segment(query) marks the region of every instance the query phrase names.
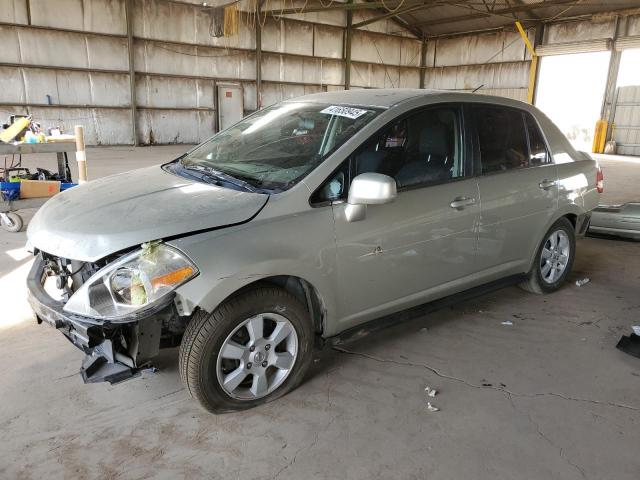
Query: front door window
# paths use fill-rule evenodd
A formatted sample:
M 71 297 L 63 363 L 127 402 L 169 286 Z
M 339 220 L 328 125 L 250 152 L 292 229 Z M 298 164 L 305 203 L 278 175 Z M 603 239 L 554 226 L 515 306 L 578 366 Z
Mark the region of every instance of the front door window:
M 440 107 L 425 110 L 395 122 L 381 133 L 373 137 L 354 155 L 355 175 L 370 172 L 385 174 L 395 179 L 399 189 L 421 185 L 431 185 L 445 182 L 463 176 L 464 171 L 460 125 L 458 110 L 453 107 Z

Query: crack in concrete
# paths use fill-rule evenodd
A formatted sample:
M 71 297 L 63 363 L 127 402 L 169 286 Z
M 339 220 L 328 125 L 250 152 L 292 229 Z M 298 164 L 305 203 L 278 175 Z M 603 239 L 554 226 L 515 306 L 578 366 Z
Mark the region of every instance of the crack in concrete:
M 571 461 L 564 453 L 564 448 L 558 445 L 549 438 L 541 429 L 539 423 L 534 420 L 533 419 L 530 413 L 520 411 L 516 406 L 513 400 L 512 395 L 507 393 L 507 397 L 512 405 L 513 409 L 516 413 L 520 413 L 526 415 L 530 424 L 534 426 L 538 435 L 554 448 L 558 450 L 559 456 L 569 465 L 578 471 L 581 475 L 584 480 L 588 480 L 586 474 L 583 468 L 582 468 L 577 464 Z
M 315 433 L 313 441 L 307 445 L 300 448 L 295 452 L 291 460 L 278 471 L 272 478 L 272 480 L 276 479 L 285 471 L 296 463 L 298 455 L 307 449 L 309 451 L 315 447 L 319 440 L 320 433 L 325 432 L 334 422 L 342 414 L 338 414 L 333 416 L 329 422 L 320 430 Z
M 429 370 L 437 376 L 441 378 L 457 382 L 473 388 L 484 390 L 494 390 L 518 397 L 530 398 L 548 396 L 556 397 L 571 401 L 594 404 L 636 411 L 640 411 L 638 407 L 612 402 L 575 397 L 555 392 L 523 393 L 519 393 L 511 391 L 505 388 L 491 385 L 480 385 L 472 383 L 464 379 L 446 374 L 431 366 L 426 364 L 407 361 L 403 362 L 391 359 L 387 359 L 364 353 L 348 350 L 341 347 L 332 347 L 336 352 L 363 357 L 381 363 L 389 363 L 404 366 L 408 366 L 422 368 Z
M 272 478 L 274 480 L 278 478 L 282 473 L 293 465 L 294 465 L 296 461 L 299 454 L 304 450 L 313 448 L 317 444 L 319 437 L 319 432 L 316 431 L 314 439 L 310 444 L 302 447 L 297 450 L 294 454 L 291 460 L 278 471 Z
M 295 452 L 291 460 L 278 471 L 272 478 L 272 480 L 276 479 L 286 470 L 295 464 L 298 456 L 302 451 L 306 450 L 310 450 L 315 447 L 319 440 L 320 433 L 325 432 L 341 414 L 335 414 L 329 421 L 322 429 L 315 432 L 314 438 L 312 442 L 308 445 L 300 448 Z M 329 370 L 326 374 L 327 387 L 326 396 L 326 401 L 330 408 L 332 405 L 330 397 L 331 387 L 332 383 L 329 378 Z
M 164 394 L 154 398 L 153 400 L 157 400 L 171 396 L 180 392 L 184 391 L 184 388 L 180 388 L 180 389 Z

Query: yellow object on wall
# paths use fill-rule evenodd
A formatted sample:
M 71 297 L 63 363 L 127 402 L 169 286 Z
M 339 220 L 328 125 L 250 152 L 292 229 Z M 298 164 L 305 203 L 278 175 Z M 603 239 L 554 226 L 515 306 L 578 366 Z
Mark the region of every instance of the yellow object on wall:
M 593 139 L 592 150 L 593 153 L 604 153 L 606 142 L 606 138 L 608 126 L 608 121 L 600 119 L 596 123 L 595 131 Z
M 239 24 L 238 9 L 237 4 L 232 4 L 224 7 L 224 37 L 233 36 L 238 33 Z
M 516 25 L 517 29 L 531 56 L 531 60 L 529 76 L 528 91 L 527 97 L 528 103 L 533 104 L 535 93 L 535 85 L 536 81 L 538 61 L 538 57 L 533 46 L 530 41 L 524 28 L 520 22 L 516 21 Z
M 27 127 L 29 126 L 30 122 L 29 118 L 22 117 L 15 120 L 13 124 L 6 129 L 0 132 L 0 140 L 3 142 L 8 143 L 12 141 L 15 137 Z

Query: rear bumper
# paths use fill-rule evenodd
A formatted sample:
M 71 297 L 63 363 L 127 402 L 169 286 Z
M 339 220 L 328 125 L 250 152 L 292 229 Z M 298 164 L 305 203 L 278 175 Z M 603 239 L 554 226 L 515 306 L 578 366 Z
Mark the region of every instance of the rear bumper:
M 588 230 L 591 220 L 592 212 L 588 212 L 578 216 L 576 220 L 576 226 L 575 231 L 576 235 L 581 237 L 585 236 L 585 235 Z
M 93 383 L 105 381 L 115 383 L 128 379 L 136 375 L 140 369 L 148 365 L 150 360 L 157 355 L 160 343 L 163 313 L 172 307 L 173 297 L 169 296 L 165 301 L 140 315 L 116 324 L 67 313 L 63 309 L 63 304 L 51 298 L 44 289 L 42 281 L 44 277 L 44 262 L 39 254 L 27 278 L 28 300 L 39 324 L 46 323 L 59 331 L 74 345 L 85 353 L 80 373 L 85 383 Z

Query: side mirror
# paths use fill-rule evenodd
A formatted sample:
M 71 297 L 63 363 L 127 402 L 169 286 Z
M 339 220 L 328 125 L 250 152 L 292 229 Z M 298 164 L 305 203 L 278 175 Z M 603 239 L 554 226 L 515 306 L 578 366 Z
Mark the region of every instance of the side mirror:
M 366 215 L 366 205 L 385 204 L 394 201 L 397 196 L 397 190 L 396 181 L 389 176 L 377 173 L 363 173 L 354 178 L 349 189 L 347 204 L 345 211 L 346 218 L 348 222 L 353 222 L 363 220 Z

